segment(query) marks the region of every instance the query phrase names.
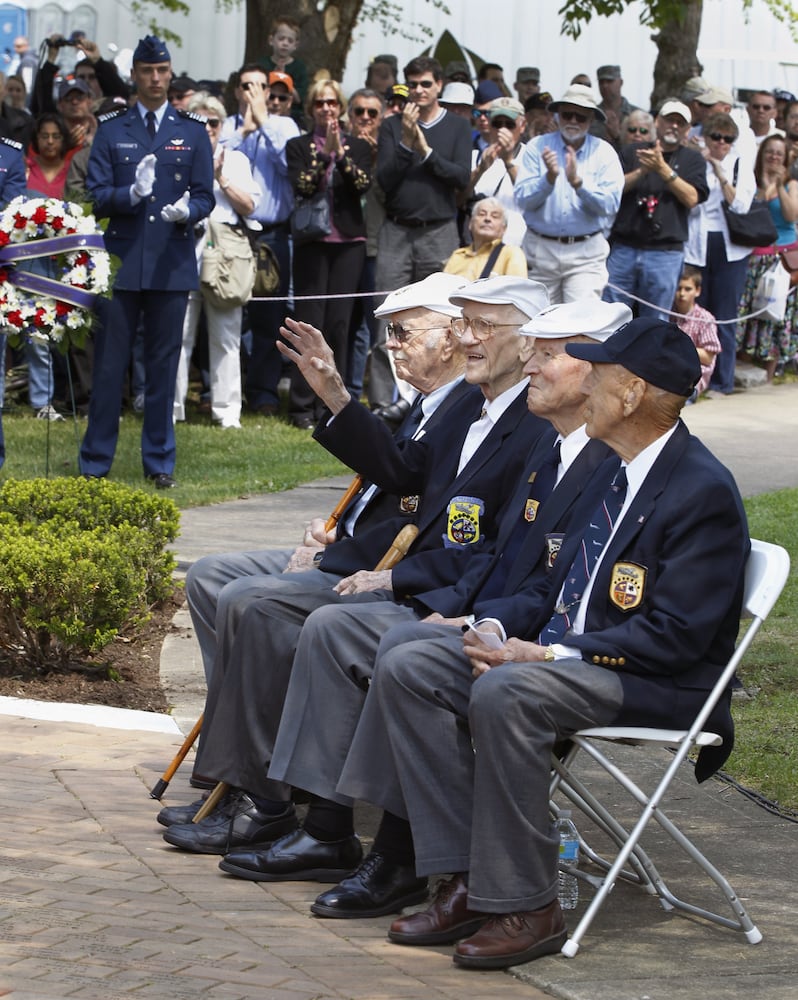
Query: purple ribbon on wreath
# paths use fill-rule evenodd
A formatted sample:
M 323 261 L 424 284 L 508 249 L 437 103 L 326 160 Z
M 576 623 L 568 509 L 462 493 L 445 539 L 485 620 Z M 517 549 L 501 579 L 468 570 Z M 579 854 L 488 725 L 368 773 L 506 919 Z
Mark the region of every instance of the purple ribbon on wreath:
M 35 240 L 17 244 L 8 244 L 0 250 L 0 267 L 11 266 L 6 279 L 12 284 L 24 291 L 50 296 L 74 306 L 88 309 L 92 307 L 97 296 L 90 292 L 68 285 L 56 280 L 25 271 L 16 270 L 14 266 L 18 261 L 31 259 L 83 249 L 106 250 L 102 234 L 70 234 L 42 240 Z

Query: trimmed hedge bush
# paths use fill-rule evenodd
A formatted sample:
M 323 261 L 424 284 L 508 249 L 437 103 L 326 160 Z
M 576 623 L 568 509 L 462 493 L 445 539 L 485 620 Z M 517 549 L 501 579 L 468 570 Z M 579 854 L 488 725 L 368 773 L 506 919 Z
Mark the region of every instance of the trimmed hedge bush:
M 0 489 L 0 656 L 43 668 L 60 665 L 103 648 L 124 628 L 147 619 L 150 605 L 171 594 L 175 558 L 164 547 L 178 536 L 179 511 L 173 501 L 104 480 L 65 479 L 8 481 Z

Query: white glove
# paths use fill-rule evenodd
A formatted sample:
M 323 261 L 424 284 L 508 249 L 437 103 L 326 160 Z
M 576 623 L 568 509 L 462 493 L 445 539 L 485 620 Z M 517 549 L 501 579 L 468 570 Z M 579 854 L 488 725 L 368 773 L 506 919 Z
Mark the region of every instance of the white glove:
M 170 222 L 182 223 L 188 220 L 189 216 L 189 206 L 190 194 L 188 190 L 177 201 L 172 204 L 164 206 L 161 211 L 161 217 L 163 221 Z
M 135 176 L 135 181 L 131 192 L 139 199 L 149 196 L 152 192 L 155 179 L 155 171 L 157 160 L 156 155 L 151 153 L 144 156 L 141 161 L 137 164 Z

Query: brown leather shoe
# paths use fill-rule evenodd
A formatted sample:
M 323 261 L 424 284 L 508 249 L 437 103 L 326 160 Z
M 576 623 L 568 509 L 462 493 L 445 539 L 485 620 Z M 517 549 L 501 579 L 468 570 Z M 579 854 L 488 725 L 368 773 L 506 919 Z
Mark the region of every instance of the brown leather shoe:
M 401 917 L 393 922 L 387 936 L 394 943 L 409 945 L 429 945 L 451 943 L 475 933 L 490 916 L 469 910 L 467 904 L 468 887 L 463 874 L 459 873 L 449 880 L 438 882 L 431 906 L 427 910 Z
M 559 903 L 557 899 L 539 910 L 491 915 L 479 931 L 456 946 L 453 958 L 454 963 L 465 967 L 487 969 L 503 968 L 527 962 L 542 956 L 559 952 L 568 937 Z

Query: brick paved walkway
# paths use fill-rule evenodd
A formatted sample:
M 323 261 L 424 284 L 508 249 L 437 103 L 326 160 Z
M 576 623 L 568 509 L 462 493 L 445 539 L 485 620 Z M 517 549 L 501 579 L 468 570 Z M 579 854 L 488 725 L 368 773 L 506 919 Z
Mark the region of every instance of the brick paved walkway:
M 180 742 L 166 734 L 131 732 L 7 717 L 1 720 L 0 751 L 4 812 L 0 865 L 0 995 L 19 1000 L 116 1000 L 120 998 L 259 1000 L 382 1000 L 440 1000 L 468 995 L 471 1000 L 538 1000 L 546 995 L 506 974 L 476 974 L 453 967 L 448 949 L 402 949 L 383 937 L 391 918 L 365 921 L 317 920 L 307 908 L 321 887 L 302 883 L 256 884 L 225 877 L 217 869 L 218 858 L 184 854 L 165 845 L 154 818 L 159 806 L 147 794 Z M 179 773 L 169 788 L 173 802 L 189 801 L 194 795 Z

